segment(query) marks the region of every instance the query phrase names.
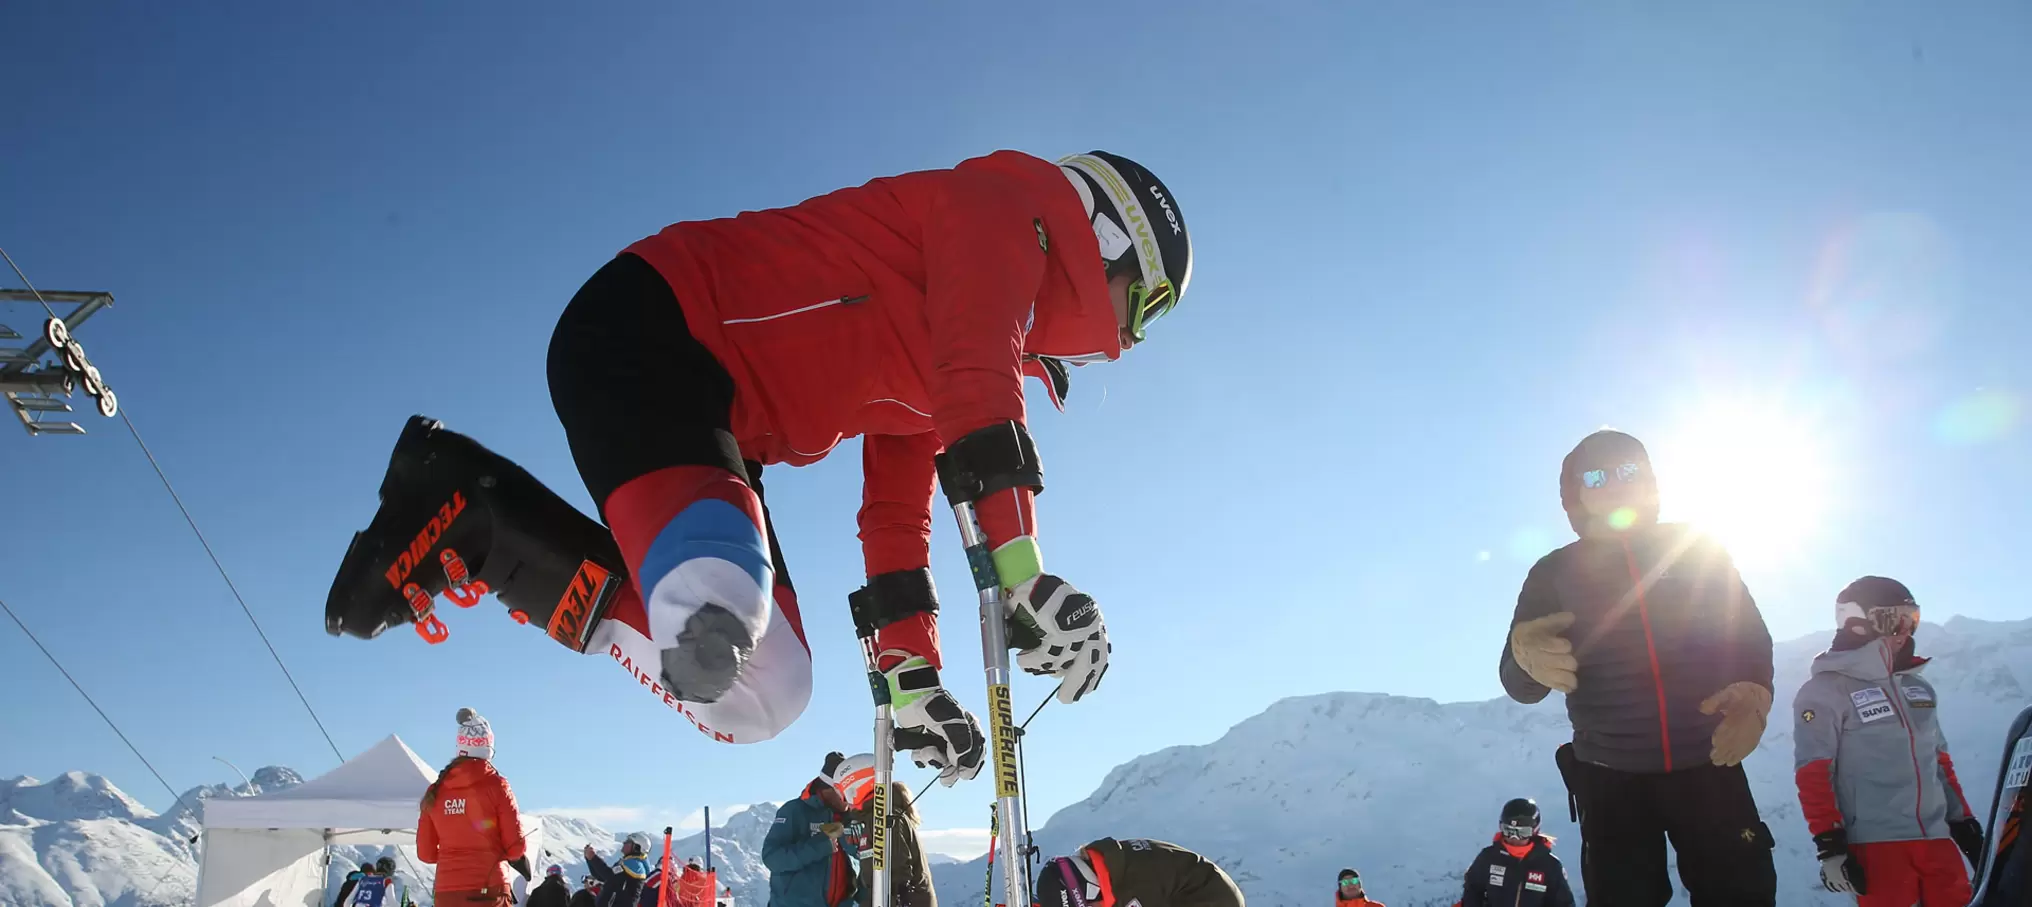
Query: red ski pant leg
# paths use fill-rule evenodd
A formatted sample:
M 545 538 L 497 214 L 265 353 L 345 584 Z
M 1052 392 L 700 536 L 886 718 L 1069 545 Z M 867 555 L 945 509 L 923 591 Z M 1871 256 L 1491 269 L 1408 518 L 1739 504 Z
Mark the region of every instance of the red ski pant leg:
M 1859 896 L 1859 907 L 1965 907 L 1973 894 L 1961 853 L 1951 839 L 1852 844 L 1851 851 L 1863 869 L 1867 893 Z
M 1964 857 L 1958 846 L 1950 839 L 1936 839 L 1916 843 L 1924 846 L 1915 849 L 1914 859 L 1920 874 L 1920 899 L 1923 907 L 1965 907 L 1974 895 Z
M 1912 846 L 1925 842 L 1883 842 L 1850 845 L 1850 853 L 1863 870 L 1866 893 L 1858 895 L 1858 907 L 1913 907 L 1919 903 L 1920 891 L 1919 872 L 1912 858 Z

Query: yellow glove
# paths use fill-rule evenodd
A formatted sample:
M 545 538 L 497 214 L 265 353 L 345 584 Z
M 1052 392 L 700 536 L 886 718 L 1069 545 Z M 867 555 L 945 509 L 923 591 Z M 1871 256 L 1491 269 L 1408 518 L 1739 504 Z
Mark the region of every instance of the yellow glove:
M 1712 736 L 1711 762 L 1719 766 L 1731 766 L 1739 764 L 1759 746 L 1774 696 L 1769 688 L 1753 682 L 1743 681 L 1729 685 L 1703 702 L 1700 707 L 1701 714 L 1712 715 L 1719 711 L 1724 718 Z
M 1560 634 L 1573 624 L 1576 616 L 1570 612 L 1561 612 L 1515 625 L 1510 636 L 1511 653 L 1518 666 L 1535 681 L 1553 690 L 1571 694 L 1577 688 L 1577 660 L 1572 654 L 1572 643 Z
M 828 837 L 837 840 L 844 831 L 843 825 L 839 823 L 828 822 L 820 825 L 819 830 Z

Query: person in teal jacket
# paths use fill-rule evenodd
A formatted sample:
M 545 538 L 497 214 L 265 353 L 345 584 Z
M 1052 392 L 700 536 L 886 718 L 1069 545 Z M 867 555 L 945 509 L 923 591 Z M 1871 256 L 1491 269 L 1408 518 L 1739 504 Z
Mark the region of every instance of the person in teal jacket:
M 763 844 L 762 860 L 771 873 L 769 907 L 840 907 L 855 902 L 857 854 L 849 841 L 844 838 L 846 803 L 838 787 L 846 779 L 834 776 L 840 773 L 844 755 L 836 751 L 827 755 L 822 774 L 808 783 L 801 796 L 782 805 Z

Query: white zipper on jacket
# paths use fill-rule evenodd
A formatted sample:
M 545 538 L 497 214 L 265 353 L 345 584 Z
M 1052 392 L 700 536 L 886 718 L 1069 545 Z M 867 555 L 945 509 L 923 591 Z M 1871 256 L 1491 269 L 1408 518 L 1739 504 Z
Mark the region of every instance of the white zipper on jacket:
M 865 295 L 858 296 L 845 296 L 770 315 L 744 318 L 726 319 L 722 321 L 722 325 L 729 325 L 765 322 L 784 318 L 842 304 L 853 304 L 866 301 L 869 297 Z

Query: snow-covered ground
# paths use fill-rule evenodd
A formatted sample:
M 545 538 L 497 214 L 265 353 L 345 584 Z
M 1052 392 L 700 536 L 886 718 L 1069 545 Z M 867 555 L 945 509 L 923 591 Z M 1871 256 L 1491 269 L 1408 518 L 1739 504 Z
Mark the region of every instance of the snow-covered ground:
M 1322 904 L 1342 866 L 1360 869 L 1373 896 L 1395 907 L 1443 907 L 1457 899 L 1460 872 L 1492 832 L 1496 809 L 1510 796 L 1535 796 L 1545 807 L 1548 832 L 1566 839 L 1559 849 L 1571 857 L 1579 839 L 1567 815 L 1551 752 L 1571 735 L 1558 696 L 1532 708 L 1501 700 L 1455 704 L 1367 693 L 1337 693 L 1280 700 L 1209 745 L 1162 749 L 1114 769 L 1091 796 L 1056 813 L 1035 835 L 1046 856 L 1103 836 L 1160 838 L 1198 849 L 1229 869 L 1256 907 Z M 303 780 L 287 768 L 256 771 L 251 785 L 196 788 L 170 813 L 157 816 L 101 777 L 73 772 L 43 783 L 26 777 L 0 781 L 0 907 L 180 907 L 190 901 L 195 879 L 194 837 L 201 800 L 285 789 Z M 1971 800 L 1988 807 L 2004 730 L 2032 688 L 2032 620 L 1995 624 L 1958 618 L 1921 632 L 1921 652 L 1934 658 L 1926 673 L 1941 692 L 1940 715 Z M 1778 644 L 1777 703 L 1762 748 L 1746 762 L 1763 815 L 1779 839 L 1780 905 L 1847 905 L 1852 901 L 1823 893 L 1791 781 L 1791 699 L 1824 635 Z M 713 832 L 714 864 L 740 907 L 767 905 L 768 874 L 759 853 L 777 805 L 764 802 L 735 813 Z M 613 854 L 617 835 L 585 820 L 545 815 L 546 851 L 532 865 L 561 864 L 574 884 L 585 873 L 582 847 Z M 932 858 L 941 902 L 958 907 L 982 902 L 983 862 Z M 329 875 L 334 889 L 347 870 L 391 852 L 388 848 L 335 848 Z M 429 870 L 403 848 L 397 872 L 416 890 L 428 893 Z M 679 858 L 701 854 L 702 834 L 674 843 Z M 1493 646 L 1484 664 L 1494 671 Z

